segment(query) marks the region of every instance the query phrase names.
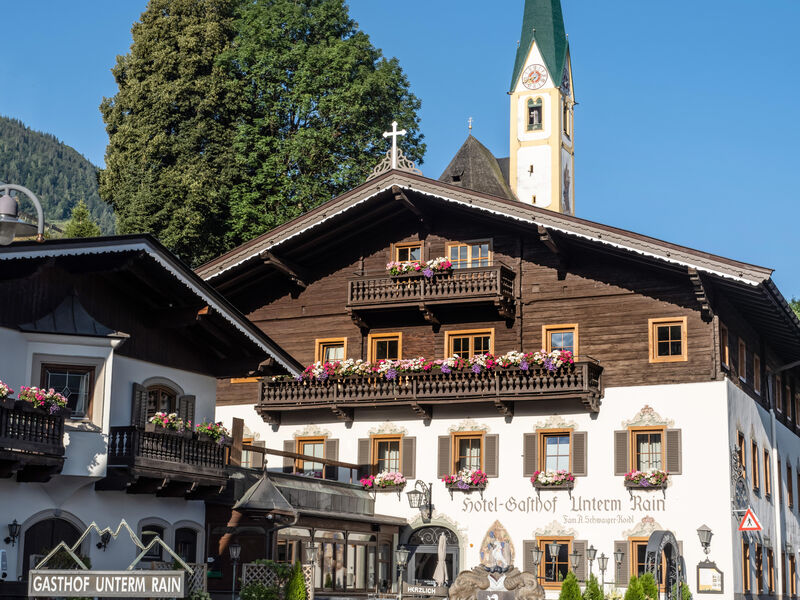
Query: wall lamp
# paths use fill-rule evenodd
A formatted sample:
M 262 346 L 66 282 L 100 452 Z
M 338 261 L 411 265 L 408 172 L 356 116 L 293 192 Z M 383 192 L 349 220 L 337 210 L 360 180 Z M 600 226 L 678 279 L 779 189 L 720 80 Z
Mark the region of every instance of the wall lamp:
M 407 492 L 408 501 L 411 508 L 418 508 L 422 515 L 423 519 L 430 520 L 432 516 L 432 484 L 428 484 L 418 479 L 415 484 L 415 489 Z
M 702 547 L 705 554 L 708 555 L 710 552 L 710 545 L 713 534 L 712 530 L 706 525 L 702 525 L 701 527 L 697 529 L 697 533 Z
M 14 518 L 13 522 L 8 524 L 8 528 L 9 536 L 4 539 L 5 544 L 9 544 L 10 543 L 13 547 L 20 534 L 21 529 L 21 525 Z
M 100 536 L 100 541 L 96 545 L 97 549 L 102 549 L 104 552 L 111 538 L 111 534 L 108 530 Z

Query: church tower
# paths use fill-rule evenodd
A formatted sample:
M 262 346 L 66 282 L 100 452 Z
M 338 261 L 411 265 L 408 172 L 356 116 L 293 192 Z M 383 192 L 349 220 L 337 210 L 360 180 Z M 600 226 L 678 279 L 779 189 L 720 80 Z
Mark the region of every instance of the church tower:
M 510 89 L 510 149 L 509 182 L 512 190 L 520 201 L 561 213 L 574 214 L 574 142 L 573 119 L 574 99 L 569 48 L 565 30 L 560 0 L 525 0 L 522 29 Z

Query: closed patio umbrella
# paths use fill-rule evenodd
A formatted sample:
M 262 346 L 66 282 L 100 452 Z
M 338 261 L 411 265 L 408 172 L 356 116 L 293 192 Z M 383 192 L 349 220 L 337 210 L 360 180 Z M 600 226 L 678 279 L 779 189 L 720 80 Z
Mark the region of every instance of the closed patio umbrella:
M 446 537 L 444 533 L 441 533 L 438 541 L 437 558 L 437 563 L 433 578 L 437 585 L 443 585 L 447 579 L 446 562 Z

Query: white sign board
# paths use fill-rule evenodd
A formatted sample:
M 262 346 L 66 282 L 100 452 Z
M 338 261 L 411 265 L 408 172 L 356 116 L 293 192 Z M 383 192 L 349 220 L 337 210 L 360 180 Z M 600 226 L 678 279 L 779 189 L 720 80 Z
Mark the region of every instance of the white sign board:
M 698 564 L 697 570 L 697 585 L 698 593 L 724 593 L 724 580 L 723 573 L 717 567 L 715 563 L 708 561 Z
M 185 597 L 184 582 L 184 571 L 175 570 L 153 571 L 96 571 L 39 569 L 30 571 L 28 579 L 28 597 L 112 597 L 181 598 Z

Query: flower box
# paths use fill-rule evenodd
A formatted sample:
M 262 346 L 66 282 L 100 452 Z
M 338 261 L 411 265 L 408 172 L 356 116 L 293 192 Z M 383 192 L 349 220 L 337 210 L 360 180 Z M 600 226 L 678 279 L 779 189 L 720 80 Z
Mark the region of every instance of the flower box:
M 625 487 L 630 490 L 636 489 L 647 490 L 662 490 L 666 488 L 668 483 L 669 472 L 656 469 L 649 471 L 632 471 L 625 474 L 624 483 Z
M 533 487 L 538 490 L 573 490 L 575 485 L 574 481 L 555 484 L 545 484 L 538 482 L 532 482 Z
M 665 481 L 661 483 L 653 484 L 647 484 L 637 483 L 627 481 L 626 480 L 624 484 L 626 489 L 633 490 L 662 490 L 667 488 L 667 482 Z
M 205 442 L 203 443 L 211 442 L 212 440 L 211 436 L 205 433 L 202 433 L 198 432 L 197 434 L 197 438 L 199 442 Z
M 14 409 L 17 401 L 12 398 L 6 397 L 1 399 L 0 400 L 0 407 L 8 409 Z
M 481 491 L 485 490 L 487 485 L 486 483 L 482 484 L 472 485 L 453 483 L 445 483 L 445 487 L 450 491 L 459 491 L 467 493 L 474 491 Z
M 565 490 L 573 490 L 575 481 L 572 472 L 561 470 L 536 471 L 530 479 L 534 488 L 538 490 L 544 489 Z
M 452 491 L 458 491 L 469 492 L 475 490 L 482 492 L 486 487 L 488 480 L 486 473 L 479 469 L 463 469 L 457 473 L 448 475 L 442 478 L 443 482 L 452 495 Z
M 159 425 L 156 423 L 145 423 L 145 431 L 149 433 L 155 433 L 190 439 L 192 436 L 192 432 L 184 429 L 175 429 Z
M 406 486 L 405 482 L 404 484 L 379 487 L 365 487 L 364 489 L 368 491 L 372 491 L 378 493 L 401 493 Z
M 400 493 L 406 484 L 406 479 L 401 472 L 397 472 L 384 471 L 375 475 L 370 475 L 360 479 L 360 483 L 365 490 L 377 492 L 389 492 Z

